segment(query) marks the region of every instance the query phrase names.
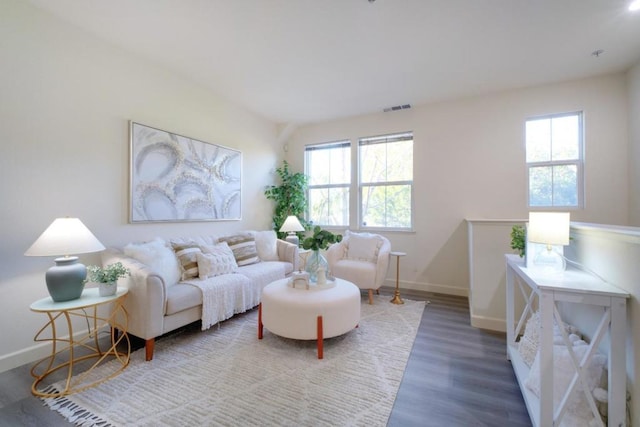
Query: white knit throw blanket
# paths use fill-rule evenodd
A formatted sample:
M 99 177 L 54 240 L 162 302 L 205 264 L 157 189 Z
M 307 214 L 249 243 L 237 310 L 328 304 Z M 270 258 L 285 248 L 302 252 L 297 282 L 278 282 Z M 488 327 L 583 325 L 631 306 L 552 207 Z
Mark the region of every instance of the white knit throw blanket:
M 284 266 L 275 263 L 266 268 L 263 262 L 258 264 L 242 267 L 243 274 L 226 274 L 203 280 L 189 280 L 183 282 L 200 288 L 202 295 L 202 330 L 206 330 L 217 323 L 230 318 L 235 314 L 247 311 L 259 304 L 263 286 L 257 285 L 257 283 L 267 284 L 278 279 L 284 278 Z

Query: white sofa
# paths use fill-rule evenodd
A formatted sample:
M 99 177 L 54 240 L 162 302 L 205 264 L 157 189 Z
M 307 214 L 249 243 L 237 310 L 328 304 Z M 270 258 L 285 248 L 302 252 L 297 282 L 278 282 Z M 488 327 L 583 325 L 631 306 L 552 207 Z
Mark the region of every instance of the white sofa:
M 240 256 L 246 253 L 247 246 L 227 244 L 215 245 L 232 236 L 196 236 L 165 240 L 158 238 L 148 242 L 130 244 L 122 248 L 110 248 L 102 253 L 102 262 L 104 266 L 120 261 L 131 272 L 131 276 L 118 282 L 118 286 L 125 286 L 129 291 L 124 303 L 129 316 L 128 333 L 145 340 L 146 361 L 153 359 L 155 338 L 190 323 L 202 320 L 202 329 L 206 329 L 213 324 L 259 305 L 262 289 L 271 281 L 287 277 L 298 267 L 298 246 L 276 239 L 274 231 L 247 231 L 234 233 L 235 237 L 244 236 L 249 245 L 252 238 L 255 243 L 253 257 L 248 260 Z M 194 270 L 196 258 L 200 267 L 207 265 L 206 269 Z M 208 303 L 206 313 L 203 309 L 203 295 Z M 193 262 L 188 266 L 186 252 Z M 200 278 L 203 273 L 211 277 Z M 203 255 L 209 251 L 214 255 Z M 207 313 L 210 318 L 203 317 Z

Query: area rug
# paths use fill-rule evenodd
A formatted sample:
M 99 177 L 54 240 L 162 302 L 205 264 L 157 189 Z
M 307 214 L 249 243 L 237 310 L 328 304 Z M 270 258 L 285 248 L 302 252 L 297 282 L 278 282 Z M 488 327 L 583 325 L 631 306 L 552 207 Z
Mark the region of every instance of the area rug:
M 376 296 L 373 306 L 363 300 L 360 327 L 342 336 L 324 340 L 324 360 L 317 359 L 316 342 L 291 340 L 279 337 L 266 330 L 263 340 L 257 340 L 257 310 L 238 315 L 207 331 L 189 330 L 157 340 L 153 362 L 144 362 L 144 348 L 132 353 L 130 365 L 120 375 L 93 388 L 66 397 L 43 399 L 46 405 L 77 425 L 88 426 L 339 426 L 383 426 L 387 423 L 419 325 L 425 303 L 406 300 L 404 305 L 390 304 L 388 296 Z M 112 367 L 109 363 L 90 374 L 102 378 Z

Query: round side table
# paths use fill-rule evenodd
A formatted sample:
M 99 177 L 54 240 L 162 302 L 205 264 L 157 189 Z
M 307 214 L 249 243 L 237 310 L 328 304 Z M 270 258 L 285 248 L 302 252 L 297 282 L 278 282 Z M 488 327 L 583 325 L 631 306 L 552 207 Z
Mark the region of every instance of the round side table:
M 55 302 L 49 297 L 36 301 L 29 306 L 32 311 L 46 314 L 50 320 L 35 334 L 34 342 L 51 342 L 52 348 L 51 355 L 42 359 L 32 367 L 31 374 L 35 379 L 31 390 L 33 395 L 41 397 L 59 397 L 78 392 L 94 386 L 115 376 L 125 369 L 129 362 L 131 346 L 127 333 L 128 315 L 122 303 L 127 294 L 128 289 L 120 287 L 114 296 L 99 296 L 99 288 L 86 288 L 79 299 L 61 302 Z M 50 384 L 38 387 L 46 379 L 58 371 L 66 369 L 66 380 L 60 390 L 50 388 Z M 90 374 L 94 368 L 114 359 L 120 362 L 103 377 L 96 379 Z M 105 327 L 110 327 L 110 348 L 101 350 L 98 338 L 99 330 Z M 76 317 L 85 319 L 87 331 L 74 332 L 72 319 Z M 78 374 L 77 363 L 95 358 L 95 362 L 85 371 Z M 125 352 L 116 348 L 121 342 L 126 346 Z M 62 325 L 56 325 L 58 320 Z
M 390 302 L 394 304 L 404 304 L 404 301 L 400 298 L 399 281 L 399 265 L 400 257 L 404 256 L 407 254 L 404 252 L 393 251 L 389 254 L 396 257 L 396 285 L 395 289 L 394 296 Z

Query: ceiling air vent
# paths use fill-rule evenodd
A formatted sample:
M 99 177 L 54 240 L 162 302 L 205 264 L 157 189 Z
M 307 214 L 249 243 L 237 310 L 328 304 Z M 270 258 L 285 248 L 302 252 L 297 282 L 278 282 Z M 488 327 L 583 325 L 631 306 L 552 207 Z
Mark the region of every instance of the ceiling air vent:
M 386 108 L 385 107 L 383 111 L 386 112 L 397 111 L 405 109 L 410 109 L 412 105 L 408 104 L 403 104 L 405 105 L 399 105 Z

